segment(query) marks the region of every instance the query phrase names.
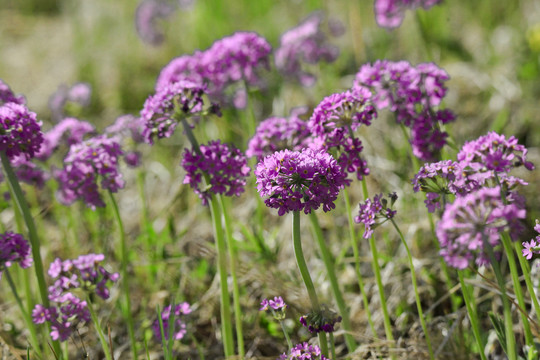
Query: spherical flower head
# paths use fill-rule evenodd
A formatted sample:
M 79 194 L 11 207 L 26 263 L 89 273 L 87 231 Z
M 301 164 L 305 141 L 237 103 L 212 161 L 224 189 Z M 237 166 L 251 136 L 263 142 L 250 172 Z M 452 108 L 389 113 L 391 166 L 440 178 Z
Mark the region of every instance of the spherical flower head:
M 43 135 L 41 131 L 41 122 L 36 121 L 36 114 L 28 110 L 24 105 L 20 105 L 13 102 L 9 102 L 0 107 L 0 151 L 4 151 L 8 158 L 12 158 L 19 155 L 23 155 L 28 159 L 33 158 L 40 148 L 43 142 Z
M 119 170 L 119 158 L 124 154 L 115 138 L 101 136 L 92 138 L 80 143 L 72 145 L 67 156 L 64 160 L 64 168 L 56 173 L 56 177 L 60 185 L 58 195 L 61 202 L 68 205 L 79 199 L 83 199 L 89 208 L 95 209 L 97 207 L 104 207 L 105 205 L 100 193 L 100 189 L 114 193 L 124 187 L 124 181 L 122 175 Z
M 388 194 L 389 202 L 382 194 L 376 195 L 372 199 L 368 199 L 363 203 L 359 203 L 359 212 L 355 219 L 355 223 L 363 223 L 365 227 L 363 238 L 369 239 L 372 235 L 375 228 L 394 217 L 396 213 L 392 208 L 397 198 L 396 192 Z
M 174 12 L 175 8 L 170 4 L 164 1 L 156 0 L 142 0 L 138 6 L 135 15 L 135 27 L 140 38 L 147 43 L 154 46 L 160 45 L 164 41 L 164 36 L 163 32 L 159 30 L 157 24 L 158 20 L 166 19 Z
M 311 312 L 306 315 L 301 316 L 299 320 L 302 325 L 308 329 L 312 333 L 317 333 L 322 332 L 331 333 L 335 331 L 335 324 L 341 322 L 342 319 L 343 318 L 333 311 L 328 308 L 327 306 L 323 305 L 320 310 Z
M 186 80 L 182 80 L 163 87 L 147 99 L 141 112 L 141 118 L 144 123 L 143 137 L 147 143 L 153 144 L 154 137 L 160 138 L 169 137 L 173 134 L 181 117 L 185 117 L 200 116 L 203 112 L 204 101 L 202 96 L 207 92 L 205 86 Z
M 311 345 L 306 342 L 299 344 L 295 345 L 291 350 L 290 348 L 289 354 L 285 353 L 280 356 L 279 360 L 308 360 L 306 359 L 315 360 L 330 360 L 323 355 L 322 354 L 320 348 L 316 345 Z
M 186 318 L 192 311 L 192 310 L 188 302 L 183 302 L 183 303 L 175 305 L 174 309 L 174 321 L 173 338 L 176 340 L 180 340 L 187 334 Z M 168 340 L 169 336 L 169 330 L 171 315 L 171 304 L 163 309 L 161 316 L 162 323 L 163 327 L 163 331 L 165 339 Z M 152 326 L 157 342 L 161 342 L 162 340 L 161 328 L 160 326 L 159 319 L 156 319 Z
M 376 22 L 381 27 L 392 29 L 400 26 L 404 17 L 404 13 L 407 8 L 412 10 L 422 6 L 426 10 L 434 5 L 439 3 L 443 0 L 375 0 L 374 6 Z
M 275 63 L 278 70 L 285 76 L 295 78 L 304 86 L 310 86 L 315 83 L 316 77 L 312 74 L 303 70 L 302 63 L 315 64 L 322 60 L 330 63 L 336 60 L 339 54 L 339 49 L 327 42 L 327 37 L 320 27 L 323 20 L 323 14 L 318 12 L 311 15 L 296 27 L 287 31 L 281 36 L 279 48 L 275 51 Z
M 0 106 L 1 106 L 7 103 L 15 103 L 20 105 L 24 105 L 26 101 L 25 100 L 24 96 L 20 95 L 15 95 L 7 84 L 0 79 Z
M 346 176 L 335 159 L 325 151 L 306 148 L 301 152 L 286 150 L 280 151 L 266 157 L 258 164 L 255 172 L 258 192 L 263 197 L 268 197 L 264 203 L 269 207 L 278 209 L 278 215 L 282 216 L 290 211 L 303 211 L 308 214 L 322 206 L 325 212 L 335 208 L 334 202 L 346 182 Z
M 0 234 L 0 276 L 1 278 L 2 271 L 9 267 L 14 263 L 18 263 L 21 268 L 27 268 L 32 264 L 33 260 L 31 254 L 31 248 L 29 242 L 20 234 L 11 232 Z
M 246 154 L 249 158 L 256 157 L 260 160 L 265 156 L 269 155 L 277 151 L 286 149 L 298 151 L 308 146 L 309 142 L 310 133 L 307 128 L 307 123 L 297 116 L 305 112 L 305 108 L 294 110 L 289 118 L 276 117 L 271 117 L 261 122 L 258 126 L 253 137 L 249 142 Z
M 247 159 L 241 151 L 231 145 L 221 143 L 218 139 L 200 147 L 200 151 L 185 149 L 181 165 L 187 173 L 184 179 L 184 184 L 189 184 L 201 199 L 206 206 L 212 194 L 222 194 L 226 196 L 240 196 L 244 191 L 246 180 L 250 173 L 250 169 L 247 165 Z M 203 186 L 203 180 L 210 182 Z
M 459 269 L 465 269 L 473 259 L 478 266 L 489 264 L 489 258 L 486 247 L 491 246 L 497 254 L 500 243 L 499 237 L 502 232 L 509 231 L 511 236 L 514 240 L 523 228 L 519 221 L 525 217 L 525 210 L 516 203 L 504 204 L 501 199 L 501 190 L 498 186 L 493 188 L 482 188 L 464 196 L 456 198 L 454 203 L 447 205 L 442 217 L 437 226 L 436 232 L 439 240 L 441 249 L 440 253 L 449 266 Z
M 88 122 L 79 120 L 75 118 L 69 117 L 63 119 L 50 130 L 43 135 L 44 140 L 39 152 L 35 155 L 38 159 L 43 161 L 47 160 L 60 145 L 64 144 L 68 146 L 82 142 L 87 135 L 93 134 L 97 131 L 94 126 Z
M 504 135 L 497 134 L 496 132 L 489 132 L 488 134 L 470 142 L 466 142 L 460 151 L 457 156 L 457 160 L 461 162 L 462 166 L 467 167 L 478 172 L 492 171 L 497 173 L 508 172 L 514 168 L 522 165 L 528 170 L 534 170 L 534 165 L 525 159 L 528 151 L 523 145 L 518 144 L 518 140 L 513 136 L 507 139 Z
M 284 301 L 281 296 L 269 300 L 264 298 L 261 303 L 260 311 L 270 311 L 275 319 L 279 321 L 283 320 L 286 316 L 285 313 L 288 306 Z

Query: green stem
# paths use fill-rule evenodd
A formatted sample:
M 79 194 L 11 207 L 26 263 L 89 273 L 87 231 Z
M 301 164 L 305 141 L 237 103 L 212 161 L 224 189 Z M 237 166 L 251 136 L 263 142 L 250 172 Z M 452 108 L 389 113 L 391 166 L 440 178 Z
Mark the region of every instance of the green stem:
M 42 354 L 42 350 L 39 345 L 35 326 L 29 314 L 26 310 L 22 301 L 18 294 L 17 290 L 8 268 L 5 268 L 3 272 L 5 275 L 12 292 L 23 316 L 25 322 L 27 327 L 30 332 L 30 342 L 34 351 L 35 351 L 38 358 L 41 358 Z
M 423 313 L 420 296 L 419 296 L 417 283 L 416 274 L 413 261 L 411 252 L 403 235 L 403 234 L 392 217 L 391 221 L 395 229 L 398 233 L 403 244 L 406 250 L 409 262 L 410 271 L 411 271 L 412 282 L 415 294 L 416 303 L 419 317 L 422 328 L 423 329 L 430 356 L 430 359 L 434 360 L 434 355 L 429 334 Z
M 358 242 L 356 236 L 350 203 L 348 192 L 346 186 L 343 191 L 343 196 L 345 200 L 346 210 L 348 218 L 349 230 L 349 234 L 355 262 L 355 269 L 362 298 L 367 317 L 368 323 L 375 339 L 378 338 L 376 330 L 371 317 L 371 313 L 369 309 L 369 301 L 366 293 L 362 275 L 360 269 L 360 260 L 358 246 Z
M 357 346 L 355 341 L 351 334 L 352 330 L 348 311 L 335 273 L 333 260 L 330 251 L 327 246 L 315 212 L 311 212 L 309 217 L 311 222 L 316 241 L 317 241 L 328 276 L 340 314 L 342 318 L 342 325 L 346 332 L 345 335 L 345 341 L 350 354 L 353 352 Z
M 106 358 L 108 360 L 113 360 L 108 344 L 100 324 L 96 313 L 95 312 L 94 308 L 89 296 L 87 294 L 87 299 L 88 307 L 91 317 L 91 318 L 98 333 L 99 339 Z
M 514 248 L 517 254 L 524 277 L 529 294 L 532 300 L 537 320 L 540 322 L 540 306 L 535 292 L 534 287 L 531 281 L 530 273 L 529 264 L 523 256 L 522 257 L 521 246 L 518 241 L 514 243 Z
M 129 254 L 127 249 L 125 231 L 122 219 L 119 210 L 118 205 L 112 192 L 108 191 L 113 210 L 114 215 L 117 222 L 120 239 L 121 253 L 121 261 L 122 285 L 125 298 L 125 308 L 124 317 L 128 326 L 128 331 L 133 359 L 137 359 L 137 345 L 135 337 L 134 325 L 131 310 L 131 305 L 129 283 L 129 276 L 127 266 L 129 259 Z
M 294 252 L 297 264 L 308 293 L 314 311 L 320 311 L 320 304 L 304 257 L 302 247 L 300 233 L 300 216 L 299 211 L 293 211 L 292 224 L 292 239 Z M 324 332 L 318 332 L 319 344 L 322 354 L 326 357 L 328 357 L 328 352 L 326 336 Z
M 486 355 L 485 357 L 484 350 L 485 346 L 482 340 L 477 312 L 476 311 L 477 308 L 474 297 L 472 297 L 468 286 L 465 282 L 462 269 L 457 271 L 460 283 L 463 296 L 471 324 L 473 332 L 475 338 L 480 351 L 481 360 L 486 360 Z
M 330 332 L 329 335 L 330 351 L 331 355 L 331 359 L 337 359 L 335 349 L 335 344 L 334 337 L 332 332 Z
M 381 277 L 377 249 L 375 244 L 374 235 L 369 238 L 370 249 L 371 249 L 373 259 L 372 264 L 373 270 L 375 275 L 381 303 L 381 307 L 383 312 L 383 317 L 385 332 L 387 339 L 388 340 L 393 342 L 394 338 L 393 337 L 392 331 L 388 309 L 386 304 L 386 300 L 384 292 L 384 288 Z
M 279 320 L 279 322 L 283 331 L 285 337 L 288 345 L 289 350 L 291 350 L 293 346 L 290 338 L 287 332 L 283 321 L 281 320 Z
M 232 326 L 230 303 L 227 279 L 227 256 L 225 240 L 224 241 L 223 235 L 219 205 L 215 196 L 212 194 L 209 200 L 208 200 L 212 218 L 214 234 L 216 241 L 216 246 L 218 261 L 218 271 L 220 279 L 221 298 L 220 307 L 222 332 L 225 357 L 227 358 L 234 355 L 234 344 Z
M 233 300 L 236 329 L 238 354 L 240 358 L 244 358 L 245 351 L 244 346 L 242 322 L 242 314 L 240 304 L 240 296 L 237 275 L 237 257 L 235 240 L 232 235 L 231 222 L 226 206 L 225 201 L 221 196 L 217 195 L 216 197 L 221 205 L 221 208 L 225 230 L 226 238 L 230 261 L 230 269 L 233 282 Z

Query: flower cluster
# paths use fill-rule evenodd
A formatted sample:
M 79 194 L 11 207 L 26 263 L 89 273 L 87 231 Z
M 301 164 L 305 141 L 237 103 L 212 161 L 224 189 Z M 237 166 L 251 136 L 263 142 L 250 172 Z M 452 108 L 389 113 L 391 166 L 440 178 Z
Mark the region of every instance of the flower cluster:
M 92 91 L 90 84 L 80 82 L 82 83 L 76 83 L 69 88 L 62 84 L 57 91 L 50 97 L 48 106 L 51 110 L 53 119 L 58 122 L 65 117 L 64 112 L 67 104 L 72 103 L 82 107 L 87 107 L 90 103 Z
M 155 95 L 151 96 L 146 100 L 141 114 L 141 118 L 145 125 L 142 135 L 147 143 L 153 144 L 153 137 L 161 138 L 172 136 L 180 120 L 178 116 L 197 116 L 202 114 L 205 109 L 203 108 L 204 104 L 203 95 L 207 92 L 206 87 L 197 83 L 187 80 L 181 80 L 163 87 L 158 90 Z M 219 113 L 219 109 L 212 105 L 209 112 Z
M 275 60 L 276 68 L 282 72 L 284 76 L 295 78 L 304 86 L 310 86 L 315 83 L 316 77 L 312 74 L 307 72 L 302 69 L 302 62 L 310 64 L 315 64 L 322 60 L 329 63 L 335 61 L 339 54 L 338 48 L 328 43 L 326 35 L 321 29 L 321 24 L 323 20 L 323 13 L 314 13 L 296 27 L 287 31 L 281 36 L 279 48 L 275 51 Z
M 321 309 L 317 311 L 313 311 L 305 315 L 301 316 L 299 320 L 302 325 L 307 328 L 309 332 L 313 333 L 317 333 L 322 332 L 331 333 L 335 331 L 335 325 L 342 321 L 342 317 L 333 311 L 329 309 L 323 305 Z
M 533 239 L 532 239 L 528 242 L 522 242 L 524 249 L 522 249 L 522 253 L 524 257 L 528 260 L 529 260 L 536 254 L 540 254 L 540 235 L 538 235 Z M 540 233 L 540 222 L 536 219 L 536 224 L 534 228 L 534 230 L 538 233 Z
M 314 150 L 307 148 L 299 152 L 287 150 L 280 151 L 266 157 L 258 164 L 255 172 L 258 192 L 263 197 L 268 197 L 264 203 L 269 207 L 278 209 L 278 215 L 282 216 L 290 211 L 303 211 L 308 214 L 322 206 L 325 212 L 335 208 L 334 202 L 340 191 L 346 184 L 346 176 L 335 159 L 324 150 Z
M 447 73 L 432 63 L 425 63 L 419 64 L 415 67 L 405 61 L 394 62 L 385 60 L 377 60 L 373 65 L 367 64 L 362 66 L 356 76 L 354 86 L 358 88 L 367 87 L 373 92 L 373 101 L 378 109 L 389 108 L 396 116 L 397 122 L 411 128 L 411 143 L 414 155 L 425 161 L 431 161 L 437 157 L 437 153 L 446 143 L 447 133 L 440 129 L 440 124 L 445 124 L 455 120 L 455 115 L 448 109 L 437 109 L 446 93 L 446 88 L 444 84 L 449 78 Z
M 47 160 L 60 145 L 63 144 L 70 146 L 74 144 L 82 142 L 85 136 L 91 134 L 95 133 L 96 130 L 94 126 L 88 122 L 79 120 L 75 118 L 68 117 L 63 119 L 55 126 L 43 135 L 44 140 L 40 150 L 36 155 L 37 158 L 43 161 Z
M 196 52 L 192 55 L 184 55 L 174 59 L 162 69 L 156 84 L 156 91 L 180 80 L 189 80 L 207 84 L 209 93 L 212 98 L 223 99 L 225 87 L 243 80 L 250 85 L 257 85 L 260 81 L 257 70 L 260 66 L 269 68 L 269 58 L 271 47 L 267 40 L 253 32 L 238 32 L 230 36 L 225 37 L 215 42 L 209 49 Z M 237 98 L 233 102 L 238 107 L 243 107 L 246 94 L 242 91 L 236 94 Z
M 0 79 L 0 106 L 1 106 L 7 103 L 15 103 L 20 105 L 24 105 L 25 103 L 25 98 L 21 95 L 15 95 L 7 84 Z
M 385 28 L 395 28 L 400 26 L 403 20 L 405 10 L 409 9 L 413 10 L 419 7 L 426 9 L 426 10 L 441 2 L 443 0 L 375 0 L 374 7 L 376 20 L 378 25 Z
M 280 356 L 278 360 L 308 360 L 306 359 L 315 360 L 329 360 L 321 352 L 320 348 L 316 345 L 311 345 L 306 342 L 299 344 L 295 345 L 291 350 L 290 348 L 289 354 L 284 353 Z
M 305 108 L 298 108 L 293 110 L 288 118 L 276 117 L 269 118 L 261 122 L 256 129 L 254 137 L 249 141 L 246 153 L 248 157 L 256 157 L 260 160 L 265 156 L 269 155 L 277 151 L 286 149 L 298 151 L 308 146 L 310 141 L 310 133 L 307 128 L 307 123 L 298 117 L 303 114 L 308 110 Z
M 59 190 L 58 195 L 61 202 L 65 204 L 70 204 L 79 199 L 83 199 L 88 206 L 93 209 L 97 207 L 104 207 L 105 204 L 99 192 L 100 188 L 115 193 L 124 186 L 124 181 L 122 175 L 119 171 L 119 157 L 123 155 L 121 148 L 114 138 L 109 138 L 101 136 L 89 139 L 83 142 L 72 145 L 67 156 L 64 160 L 64 168 L 56 173 L 55 175 L 59 183 Z M 102 181 L 98 184 L 99 178 Z
M 3 271 L 14 263 L 18 263 L 23 268 L 27 268 L 32 265 L 33 260 L 31 256 L 31 248 L 29 242 L 20 234 L 11 232 L 0 234 L 0 279 Z
M 135 13 L 135 26 L 138 34 L 141 39 L 148 44 L 156 46 L 161 44 L 164 40 L 164 36 L 157 26 L 157 21 L 160 20 L 165 19 L 172 15 L 175 9 L 172 4 L 161 0 L 142 0 L 139 4 Z
M 370 91 L 364 88 L 357 88 L 346 92 L 333 94 L 323 99 L 319 105 L 315 108 L 311 117 L 308 122 L 308 129 L 316 138 L 313 144 L 319 144 L 328 151 L 335 147 L 340 153 L 338 161 L 344 172 L 356 173 L 357 178 L 361 180 L 364 176 L 369 174 L 369 170 L 366 163 L 360 156 L 363 147 L 360 140 L 354 137 L 353 133 L 362 125 L 368 126 L 377 115 L 376 111 L 370 100 L 371 96 Z
M 174 329 L 172 329 L 174 336 L 173 338 L 176 340 L 181 340 L 185 335 L 187 331 L 186 328 L 185 317 L 192 312 L 192 310 L 188 302 L 184 302 L 179 304 L 175 305 L 174 310 Z M 171 304 L 170 306 L 165 307 L 161 313 L 161 317 L 162 321 L 164 337 L 168 340 L 169 336 L 169 332 L 171 313 Z M 159 319 L 156 319 L 152 326 L 156 339 L 160 342 L 162 341 L 162 337 L 160 324 Z
M 185 149 L 184 155 L 181 164 L 187 173 L 184 179 L 184 184 L 190 184 L 205 206 L 212 194 L 223 194 L 226 196 L 240 195 L 244 190 L 246 179 L 250 172 L 250 168 L 247 165 L 247 160 L 243 153 L 238 149 L 226 144 L 222 144 L 218 139 L 200 147 L 200 151 Z M 208 183 L 202 186 L 203 179 Z
M 14 102 L 9 102 L 0 107 L 0 151 L 5 152 L 8 158 L 12 158 L 19 155 L 23 155 L 28 159 L 33 158 L 40 148 L 43 141 L 43 135 L 41 131 L 41 122 L 36 121 L 36 114 L 30 111 L 23 105 L 18 104 Z
M 46 181 L 50 178 L 50 174 L 34 163 L 23 156 L 19 155 L 9 160 L 11 164 L 19 181 L 23 182 L 40 189 L 44 187 Z
M 392 207 L 397 199 L 396 192 L 388 194 L 391 203 L 388 205 L 388 200 L 381 194 L 373 196 L 373 200 L 368 199 L 363 203 L 359 203 L 359 214 L 355 218 L 355 223 L 363 223 L 365 227 L 364 238 L 368 239 L 372 236 L 374 229 L 386 221 L 391 219 L 395 216 L 396 212 Z
M 269 300 L 264 298 L 261 302 L 261 306 L 259 311 L 270 311 L 275 319 L 280 321 L 285 319 L 285 313 L 288 306 L 284 301 L 281 296 Z
M 58 258 L 50 265 L 48 273 L 55 281 L 53 285 L 49 287 L 49 299 L 52 305 L 48 308 L 40 304 L 36 305 L 32 313 L 34 323 L 39 324 L 47 321 L 51 323 L 51 337 L 55 340 L 65 341 L 77 328 L 78 324 L 85 323 L 91 320 L 87 302 L 74 295 L 74 291 L 81 291 L 87 295 L 95 294 L 103 299 L 108 299 L 110 295 L 107 283 L 119 281 L 119 273 L 110 273 L 100 264 L 105 258 L 103 254 L 87 254 L 72 260 L 62 260 Z
M 485 246 L 497 247 L 500 243 L 499 237 L 502 232 L 509 231 L 512 238 L 516 238 L 522 228 L 519 220 L 525 218 L 525 211 L 519 202 L 504 204 L 501 198 L 501 189 L 497 187 L 489 187 L 477 190 L 458 198 L 451 204 L 447 205 L 442 217 L 437 225 L 436 233 L 439 240 L 441 249 L 440 253 L 450 266 L 460 269 L 466 268 L 473 259 L 479 266 L 489 264 L 489 257 Z
M 124 156 L 124 160 L 129 167 L 138 167 L 141 163 L 141 153 L 135 149 L 135 145 L 145 141 L 143 135 L 145 124 L 142 118 L 127 114 L 128 115 L 123 115 L 117 118 L 113 124 L 104 129 L 104 133 L 112 137 L 116 137 L 123 145 L 126 150 Z

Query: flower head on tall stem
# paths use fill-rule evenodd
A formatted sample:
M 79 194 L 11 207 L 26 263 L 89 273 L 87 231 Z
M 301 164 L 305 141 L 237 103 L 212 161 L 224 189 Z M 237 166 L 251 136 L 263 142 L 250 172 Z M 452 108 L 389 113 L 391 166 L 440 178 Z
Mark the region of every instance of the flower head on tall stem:
M 44 133 L 44 141 L 39 151 L 36 155 L 37 159 L 44 161 L 48 159 L 59 146 L 63 144 L 69 146 L 83 141 L 86 136 L 93 134 L 95 134 L 96 130 L 94 126 L 88 122 L 79 120 L 79 119 L 68 117 L 63 119 L 51 129 Z
M 403 20 L 405 10 L 409 9 L 413 10 L 419 7 L 426 9 L 426 10 L 441 2 L 443 0 L 375 0 L 374 7 L 377 24 L 381 27 L 392 29 L 400 26 Z
M 18 104 L 14 102 L 9 102 L 0 107 L 0 151 L 4 151 L 8 158 L 12 158 L 19 155 L 23 155 L 27 159 L 33 158 L 40 149 L 43 139 L 43 135 L 41 129 L 41 122 L 36 121 L 36 114 L 30 111 L 23 105 Z
M 48 105 L 52 113 L 52 117 L 55 122 L 61 121 L 65 116 L 65 111 L 68 104 L 76 104 L 81 107 L 87 107 L 90 103 L 92 93 L 92 89 L 90 84 L 83 82 L 78 82 L 68 88 L 66 85 L 61 85 L 58 89 L 49 99 Z
M 504 204 L 501 198 L 501 190 L 498 186 L 491 188 L 482 188 L 472 192 L 465 196 L 459 197 L 451 204 L 447 205 L 442 217 L 437 225 L 436 232 L 441 248 L 440 253 L 448 264 L 448 265 L 458 269 L 465 269 L 473 260 L 479 267 L 490 263 L 486 245 L 493 247 L 496 253 L 500 242 L 500 234 L 505 231 L 509 231 L 512 238 L 516 239 L 523 227 L 519 221 L 525 217 L 525 210 L 516 203 Z
M 187 315 L 191 314 L 192 310 L 189 303 L 184 302 L 174 306 L 174 321 L 173 338 L 176 340 L 181 340 L 185 336 L 187 332 L 187 328 L 185 320 Z M 171 315 L 171 305 L 166 306 L 161 313 L 161 316 L 163 328 L 163 332 L 167 341 L 169 336 L 170 321 Z M 161 329 L 159 319 L 156 319 L 153 324 L 152 327 L 155 337 L 159 343 L 162 341 Z
M 306 342 L 295 345 L 288 353 L 284 353 L 280 356 L 278 360 L 302 360 L 306 359 L 315 360 L 330 360 L 321 353 L 321 349 L 316 345 L 311 345 Z
M 388 198 L 390 199 L 390 204 L 387 199 L 383 197 L 383 194 L 375 195 L 373 199 L 368 199 L 363 203 L 359 203 L 359 212 L 355 219 L 355 223 L 363 223 L 365 227 L 365 231 L 363 237 L 368 240 L 372 235 L 375 228 L 394 217 L 396 213 L 392 208 L 397 198 L 396 192 L 388 194 Z
M 16 263 L 18 263 L 21 268 L 26 268 L 30 267 L 33 261 L 31 254 L 31 250 L 29 242 L 21 234 L 10 232 L 9 231 L 0 235 L 0 279 L 2 275 L 2 271 Z
M 264 158 L 257 166 L 255 173 L 257 180 L 257 189 L 261 197 L 268 197 L 264 203 L 269 207 L 278 209 L 278 215 L 282 216 L 290 211 L 303 211 L 308 214 L 322 206 L 325 212 L 329 211 L 335 207 L 334 203 L 340 191 L 346 183 L 346 175 L 341 169 L 336 160 L 324 150 L 315 150 L 307 148 L 300 152 L 285 150 L 277 152 Z
M 316 76 L 303 70 L 302 63 L 315 64 L 322 60 L 330 63 L 336 60 L 339 54 L 339 49 L 328 43 L 326 34 L 322 31 L 321 26 L 324 18 L 322 12 L 318 12 L 311 15 L 300 24 L 282 34 L 279 47 L 275 53 L 275 61 L 277 69 L 285 76 L 295 78 L 304 86 L 310 86 L 314 84 L 316 80 Z
M 142 40 L 150 45 L 157 46 L 163 42 L 164 38 L 163 32 L 159 30 L 157 22 L 159 20 L 165 19 L 172 15 L 175 9 L 173 5 L 168 2 L 161 0 L 142 0 L 137 7 L 135 14 L 135 25 L 137 33 Z
M 284 320 L 286 316 L 285 313 L 288 306 L 284 301 L 282 297 L 280 296 L 269 300 L 264 298 L 261 302 L 261 306 L 259 311 L 270 311 L 275 319 L 279 321 Z
M 222 194 L 226 196 L 240 196 L 244 191 L 246 179 L 250 172 L 245 155 L 238 149 L 230 145 L 221 143 L 219 139 L 200 146 L 200 152 L 194 149 L 192 150 L 185 149 L 182 161 L 182 166 L 187 173 L 184 179 L 184 184 L 189 184 L 201 199 L 204 205 L 207 205 L 211 194 Z M 204 186 L 202 185 L 203 179 L 210 182 Z
M 299 320 L 302 325 L 307 328 L 309 332 L 313 333 L 317 333 L 322 332 L 331 333 L 335 331 L 336 323 L 340 323 L 343 318 L 323 304 L 319 310 L 315 310 L 311 312 L 306 315 L 301 316 Z
M 15 95 L 7 84 L 0 79 L 0 106 L 1 106 L 7 103 L 15 103 L 20 105 L 24 105 L 26 102 L 24 96 L 20 95 Z
M 528 242 L 522 242 L 522 246 L 524 247 L 522 250 L 522 255 L 528 260 L 532 259 L 533 256 L 540 253 L 540 223 L 539 220 L 536 220 L 536 224 L 534 228 L 534 230 L 538 233 L 539 233 L 534 239 L 532 239 Z

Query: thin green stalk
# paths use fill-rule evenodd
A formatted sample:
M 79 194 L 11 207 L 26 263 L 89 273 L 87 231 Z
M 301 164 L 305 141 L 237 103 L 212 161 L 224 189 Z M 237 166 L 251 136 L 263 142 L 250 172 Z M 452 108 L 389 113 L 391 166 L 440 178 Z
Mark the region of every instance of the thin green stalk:
M 300 233 L 300 216 L 299 211 L 293 211 L 292 224 L 292 239 L 294 252 L 297 264 L 308 293 L 313 308 L 316 312 L 320 310 L 320 304 L 304 257 L 302 247 Z M 318 332 L 319 344 L 322 354 L 326 357 L 328 357 L 328 350 L 326 336 L 324 332 Z
M 337 359 L 335 349 L 335 344 L 334 337 L 332 332 L 329 333 L 329 337 L 330 349 L 331 359 Z
M 481 360 L 486 360 L 486 355 L 485 357 L 484 350 L 485 346 L 482 340 L 479 323 L 478 316 L 476 310 L 477 308 L 474 297 L 472 297 L 468 286 L 465 282 L 462 269 L 457 271 L 460 283 L 463 296 L 466 306 L 474 336 L 480 351 Z
M 505 282 L 501 270 L 500 265 L 495 256 L 492 246 L 488 242 L 484 235 L 483 240 L 484 248 L 487 249 L 491 264 L 496 276 L 498 284 L 500 288 L 503 303 L 504 319 L 507 355 L 510 360 L 517 360 L 517 356 L 515 339 L 515 335 L 513 331 L 513 323 L 510 302 L 506 290 Z
M 131 310 L 131 305 L 129 283 L 129 276 L 127 266 L 129 255 L 127 248 L 124 225 L 119 210 L 118 205 L 112 192 L 108 191 L 113 210 L 114 215 L 117 222 L 120 239 L 121 253 L 121 263 L 122 285 L 125 298 L 125 312 L 123 314 L 128 326 L 128 331 L 133 359 L 137 359 L 137 343 L 135 337 L 134 325 Z
M 384 292 L 384 288 L 381 277 L 379 264 L 378 257 L 378 252 L 375 244 L 374 235 L 369 238 L 370 249 L 371 249 L 373 259 L 372 264 L 373 270 L 375 275 L 381 303 L 381 307 L 383 312 L 383 318 L 386 337 L 388 341 L 394 341 L 389 315 Z
M 0 151 L 0 158 L 4 172 L 10 191 L 14 195 L 14 199 L 18 210 L 22 215 L 28 231 L 28 235 L 31 246 L 35 272 L 38 283 L 39 293 L 44 306 L 46 307 L 50 307 L 47 288 L 44 276 L 45 273 L 40 252 L 40 243 L 35 224 L 29 208 L 17 178 L 5 151 Z M 61 349 L 58 341 L 53 341 L 52 344 L 54 350 L 57 354 L 61 354 Z
M 343 196 L 345 200 L 346 210 L 347 215 L 348 219 L 349 229 L 349 234 L 355 262 L 355 269 L 361 294 L 369 325 L 373 335 L 375 339 L 378 339 L 377 333 L 371 317 L 371 313 L 369 309 L 369 301 L 365 289 L 362 275 L 360 269 L 360 261 L 358 247 L 358 242 L 356 236 L 350 203 L 348 192 L 346 186 L 343 191 Z
M 320 250 L 323 261 L 324 262 L 334 295 L 342 320 L 342 325 L 345 331 L 345 341 L 350 354 L 355 350 L 357 345 L 352 335 L 352 329 L 349 316 L 349 312 L 347 308 L 335 273 L 333 260 L 330 252 L 327 246 L 315 212 L 311 212 L 309 217 L 311 222 L 315 238 Z
M 108 360 L 113 360 L 108 344 L 100 324 L 96 313 L 94 309 L 93 304 L 89 296 L 87 295 L 88 310 L 89 310 L 91 317 L 91 318 L 98 333 L 99 339 L 106 358 Z
M 42 355 L 42 350 L 39 345 L 35 326 L 28 311 L 26 310 L 22 301 L 18 294 L 17 289 L 8 268 L 3 269 L 4 276 L 5 275 L 12 292 L 23 316 L 25 322 L 27 327 L 30 332 L 30 342 L 34 351 L 39 359 Z
M 227 260 L 226 245 L 223 236 L 220 209 L 216 197 L 212 194 L 209 200 L 209 204 L 213 225 L 214 234 L 216 241 L 216 246 L 218 261 L 218 269 L 220 280 L 221 298 L 220 307 L 222 332 L 225 356 L 227 358 L 234 355 L 234 344 L 232 326 L 230 303 L 227 279 Z
M 521 248 L 519 242 L 514 242 L 514 248 L 517 254 L 524 277 L 529 294 L 532 300 L 537 320 L 540 322 L 540 305 L 538 299 L 534 290 L 534 287 L 531 281 L 530 274 L 529 264 L 523 256 L 522 257 Z
M 238 354 L 240 358 L 244 358 L 245 351 L 244 346 L 242 322 L 242 314 L 240 304 L 240 298 L 236 267 L 237 265 L 237 258 L 235 240 L 232 235 L 231 223 L 229 213 L 226 207 L 225 201 L 221 196 L 217 195 L 216 197 L 221 205 L 221 208 L 225 230 L 226 238 L 230 261 L 230 270 L 233 282 L 233 301 L 236 329 Z
M 425 337 L 428 348 L 428 351 L 432 360 L 434 359 L 434 355 L 429 334 L 427 328 L 421 304 L 421 300 L 419 296 L 416 275 L 411 252 L 401 231 L 392 217 L 391 221 L 395 229 L 398 233 L 403 244 L 406 250 L 409 262 L 410 271 L 411 271 L 412 282 L 415 294 L 416 303 L 419 317 L 420 321 Z
M 290 338 L 286 330 L 283 320 L 279 320 L 279 322 L 281 326 L 283 332 L 287 342 L 289 350 L 291 350 L 293 346 Z

